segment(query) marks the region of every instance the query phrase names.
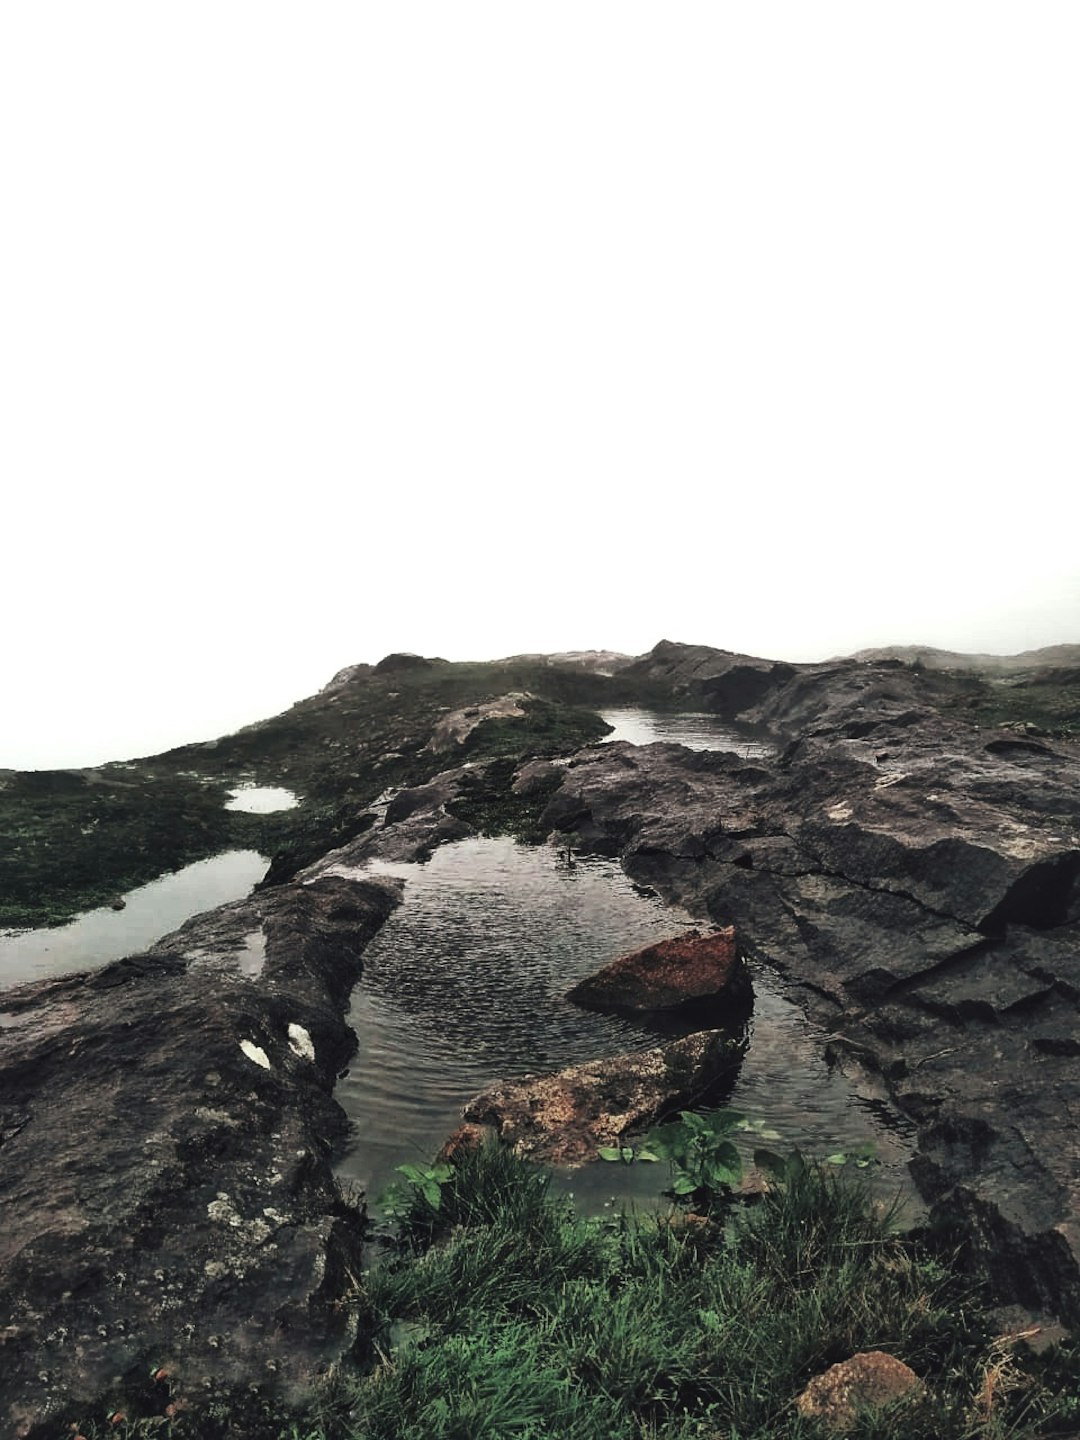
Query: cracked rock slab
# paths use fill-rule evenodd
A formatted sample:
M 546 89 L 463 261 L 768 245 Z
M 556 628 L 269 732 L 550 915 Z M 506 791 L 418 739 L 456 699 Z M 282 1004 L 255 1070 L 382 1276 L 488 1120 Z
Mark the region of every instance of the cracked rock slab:
M 342 1203 L 330 1167 L 330 1141 L 345 1121 L 332 1096 L 334 1077 L 356 1044 L 342 1017 L 367 943 L 397 902 L 392 886 L 327 878 L 310 885 L 285 885 L 197 918 L 147 952 L 99 970 L 7 991 L 4 1005 L 20 1022 L 0 1031 L 0 1080 L 7 1119 L 0 1128 L 0 1312 L 6 1317 L 0 1365 L 0 1411 L 5 1435 L 46 1435 L 103 1405 L 138 1415 L 152 1370 L 167 1369 L 174 1398 L 197 1401 L 251 1386 L 289 1398 L 350 1348 L 355 1335 L 362 1221 Z M 265 962 L 257 978 L 229 965 L 206 966 L 200 957 L 238 953 L 256 930 L 265 937 Z

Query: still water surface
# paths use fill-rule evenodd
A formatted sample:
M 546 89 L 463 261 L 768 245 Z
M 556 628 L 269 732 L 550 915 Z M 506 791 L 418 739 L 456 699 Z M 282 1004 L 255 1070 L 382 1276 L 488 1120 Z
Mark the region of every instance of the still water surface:
M 602 712 L 602 718 L 615 729 L 604 738 L 604 742 L 624 741 L 639 745 L 661 742 L 680 744 L 691 749 L 729 750 L 746 758 L 759 759 L 775 755 L 776 747 L 763 738 L 739 730 L 707 712 L 662 713 L 645 709 L 628 707 Z
M 368 873 L 393 873 L 407 879 L 405 901 L 369 947 L 349 1018 L 359 1037 L 359 1054 L 335 1092 L 353 1121 L 353 1137 L 338 1172 L 376 1197 L 402 1161 L 429 1158 L 459 1121 L 461 1106 L 487 1084 L 656 1043 L 657 1037 L 642 1023 L 579 1010 L 563 998 L 568 987 L 619 954 L 684 929 L 691 920 L 632 884 L 614 861 L 586 858 L 569 867 L 550 850 L 520 846 L 508 839 L 474 839 L 443 847 L 424 865 L 373 864 Z M 751 1043 L 728 1102 L 779 1130 L 785 1143 L 820 1155 L 872 1139 L 877 1143 L 885 1186 L 898 1189 L 908 1151 L 903 1135 L 823 1063 L 821 1038 L 768 972 L 758 971 Z M 146 948 L 195 914 L 246 895 L 265 872 L 266 859 L 254 851 L 234 851 L 186 867 L 127 894 L 124 911 L 94 910 L 59 928 L 0 936 L 0 987 L 99 965 Z M 610 738 L 641 744 L 663 741 L 765 757 L 773 751 L 707 714 L 666 715 L 624 708 L 604 715 L 616 728 Z M 611 1192 L 652 1202 L 664 1181 L 658 1167 L 593 1165 L 564 1180 L 587 1208 L 597 1208 Z M 294 799 L 288 792 L 256 793 L 250 788 L 236 797 L 270 809 Z
M 677 932 L 692 921 L 632 884 L 613 860 L 587 859 L 568 869 L 551 850 L 502 839 L 469 839 L 443 847 L 424 865 L 378 864 L 369 871 L 405 877 L 405 900 L 368 948 L 349 1019 L 359 1038 L 359 1053 L 334 1093 L 353 1121 L 353 1134 L 338 1173 L 377 1198 L 401 1162 L 430 1158 L 459 1121 L 462 1104 L 490 1083 L 657 1043 L 657 1036 L 639 1022 L 580 1010 L 563 998 L 570 985 L 623 952 Z M 878 1116 L 822 1058 L 820 1036 L 766 972 L 756 972 L 751 1045 L 727 1103 L 774 1126 L 787 1145 L 821 1155 L 875 1140 L 895 1190 L 906 1153 L 902 1138 L 881 1126 Z M 620 1195 L 654 1199 L 665 1178 L 660 1167 L 593 1165 L 578 1171 L 565 1183 L 591 1208 L 617 1189 Z
M 64 926 L 0 935 L 0 988 L 83 969 L 97 968 L 111 961 L 144 950 L 192 916 L 209 909 L 246 896 L 266 871 L 267 859 L 253 850 L 236 850 L 196 862 L 125 894 L 125 908 L 116 912 L 108 907 L 86 912 Z
M 231 797 L 225 806 L 226 810 L 260 814 L 274 813 L 295 808 L 299 804 L 296 795 L 286 788 L 245 784 L 229 792 Z

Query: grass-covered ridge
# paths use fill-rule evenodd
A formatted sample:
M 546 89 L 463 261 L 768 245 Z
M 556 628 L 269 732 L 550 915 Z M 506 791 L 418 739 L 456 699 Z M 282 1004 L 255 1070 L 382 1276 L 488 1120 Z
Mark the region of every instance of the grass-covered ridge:
M 274 878 L 283 878 L 363 830 L 365 809 L 386 789 L 422 783 L 452 765 L 495 757 L 511 765 L 533 755 L 567 754 L 601 737 L 605 728 L 589 707 L 625 699 L 617 679 L 538 664 L 455 664 L 423 661 L 406 668 L 367 669 L 343 684 L 298 703 L 283 714 L 215 741 L 187 746 L 148 759 L 79 770 L 48 772 L 0 772 L 0 928 L 57 924 L 173 869 L 233 847 L 252 848 L 279 859 Z M 439 752 L 427 748 L 436 722 L 450 710 L 485 702 L 513 690 L 530 693 L 523 716 L 480 724 L 459 751 Z M 292 789 L 302 801 L 296 810 L 256 816 L 225 810 L 229 788 L 251 782 Z
M 922 1399 L 864 1419 L 850 1434 L 861 1440 L 999 1440 L 1072 1435 L 1080 1423 L 1080 1349 L 1063 1347 L 1043 1358 L 1001 1343 L 969 1287 L 938 1257 L 893 1230 L 891 1220 L 858 1185 L 810 1164 L 791 1167 L 785 1181 L 751 1205 L 720 1196 L 688 1212 L 592 1219 L 576 1216 L 571 1202 L 550 1195 L 546 1174 L 492 1144 L 442 1169 L 419 1171 L 410 1202 L 399 1208 L 399 1248 L 365 1278 L 368 1323 L 358 1372 L 329 1383 L 302 1417 L 229 1411 L 115 1425 L 103 1433 L 211 1439 L 229 1435 L 298 1440 L 672 1440 L 807 1440 L 823 1431 L 797 1414 L 793 1401 L 813 1375 L 861 1350 L 884 1349 L 908 1363 L 926 1384 Z

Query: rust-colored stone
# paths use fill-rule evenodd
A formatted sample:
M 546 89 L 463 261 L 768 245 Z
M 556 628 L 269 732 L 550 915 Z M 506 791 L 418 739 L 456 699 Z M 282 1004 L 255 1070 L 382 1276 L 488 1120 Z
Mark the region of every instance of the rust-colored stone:
M 567 998 L 585 1007 L 636 1012 L 653 1012 L 681 1008 L 693 1002 L 728 1003 L 734 1013 L 744 1014 L 753 999 L 747 970 L 738 950 L 734 928 L 730 926 L 704 936 L 694 929 L 618 958 L 571 989 Z
M 467 1121 L 451 1133 L 436 1156 L 436 1162 L 453 1162 L 462 1154 L 478 1150 L 483 1144 L 486 1138 L 494 1133 L 492 1127 L 473 1123 Z
M 556 1165 L 575 1165 L 595 1158 L 599 1146 L 620 1143 L 626 1135 L 646 1129 L 666 1111 L 702 1098 L 722 1075 L 735 1069 L 741 1060 L 742 1047 L 720 1031 L 702 1031 L 664 1045 L 580 1064 L 551 1074 L 527 1077 L 490 1088 L 468 1103 L 464 1113 L 472 1128 L 491 1127 L 520 1153 Z
M 852 1428 L 861 1410 L 878 1408 L 921 1393 L 923 1386 L 917 1375 L 903 1362 L 886 1352 L 872 1351 L 857 1354 L 813 1378 L 795 1401 L 800 1416 L 819 1420 L 830 1430 L 839 1433 Z

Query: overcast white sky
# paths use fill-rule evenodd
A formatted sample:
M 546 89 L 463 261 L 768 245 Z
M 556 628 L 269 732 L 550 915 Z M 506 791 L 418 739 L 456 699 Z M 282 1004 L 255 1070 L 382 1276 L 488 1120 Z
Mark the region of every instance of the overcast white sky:
M 1074 2 L 641 3 L 599 0 L 161 4 L 38 0 L 0 8 L 0 330 L 3 640 L 0 767 L 87 764 L 216 734 L 284 708 L 344 665 L 400 648 L 457 658 L 594 646 L 641 652 L 663 637 L 803 660 L 893 641 L 1006 652 L 1080 638 L 1080 185 L 1080 10 Z

